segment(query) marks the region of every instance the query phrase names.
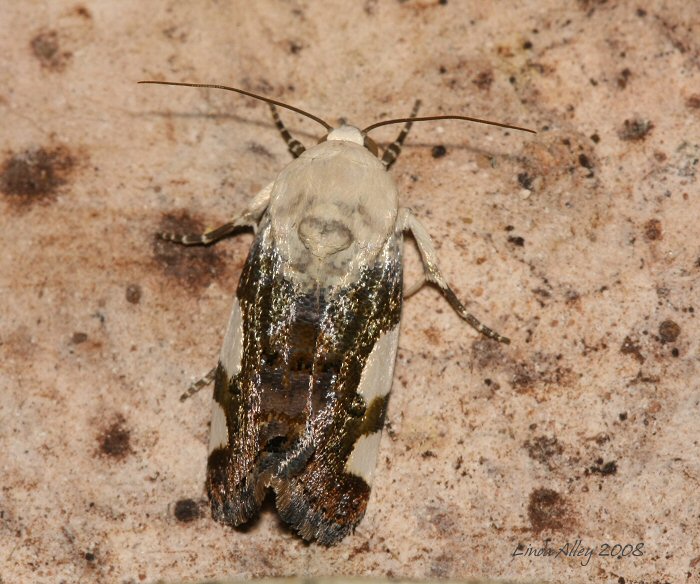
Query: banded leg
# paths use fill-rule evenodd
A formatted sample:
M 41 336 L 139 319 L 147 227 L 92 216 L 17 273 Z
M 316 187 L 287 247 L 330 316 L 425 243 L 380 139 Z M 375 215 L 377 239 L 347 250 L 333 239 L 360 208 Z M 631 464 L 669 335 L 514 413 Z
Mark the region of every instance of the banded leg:
M 185 392 L 180 395 L 180 401 L 183 402 L 214 381 L 217 369 L 217 367 L 213 367 L 205 376 L 194 382 L 189 386 Z
M 412 126 L 412 122 L 408 121 L 404 126 L 396 140 L 385 149 L 382 156 L 382 162 L 385 166 L 387 170 L 390 168 L 397 159 L 401 151 L 404 142 Z M 421 100 L 416 100 L 416 101 L 409 117 L 414 118 L 417 114 L 421 104 Z
M 510 340 L 482 324 L 477 318 L 467 311 L 444 278 L 438 266 L 437 255 L 430 237 L 425 228 L 409 209 L 401 208 L 399 219 L 399 225 L 402 231 L 410 231 L 416 241 L 422 260 L 426 279 L 436 284 L 448 302 L 458 315 L 477 331 L 487 337 L 508 345 Z
M 220 226 L 200 234 L 180 234 L 169 232 L 163 232 L 156 234 L 163 240 L 190 246 L 191 245 L 208 245 L 216 242 L 224 238 L 232 233 L 240 227 L 256 227 L 259 220 L 269 203 L 273 184 L 274 183 L 270 183 L 256 195 L 244 212 L 230 221 Z
M 286 143 L 289 151 L 295 159 L 305 151 L 305 148 L 301 142 L 292 137 L 282 121 L 274 104 L 269 104 L 273 119 L 276 126 Z

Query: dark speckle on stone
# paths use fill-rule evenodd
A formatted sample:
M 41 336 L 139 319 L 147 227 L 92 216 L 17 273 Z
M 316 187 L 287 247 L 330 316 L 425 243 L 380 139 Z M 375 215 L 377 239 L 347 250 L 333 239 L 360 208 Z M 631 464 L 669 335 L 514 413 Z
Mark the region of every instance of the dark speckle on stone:
M 61 51 L 58 35 L 55 30 L 40 32 L 31 39 L 30 46 L 33 54 L 39 61 L 42 67 L 50 71 L 57 72 L 63 71 L 71 58 L 73 53 L 66 51 Z
M 550 459 L 563 453 L 563 447 L 559 443 L 556 437 L 537 436 L 532 441 L 528 440 L 523 445 L 528 453 L 529 457 L 542 464 L 550 464 Z
M 257 155 L 261 155 L 267 157 L 265 158 L 274 159 L 274 155 L 262 145 L 256 142 L 251 142 L 248 147 L 251 152 Z
M 594 167 L 592 163 L 586 154 L 582 153 L 581 153 L 578 158 L 579 164 L 583 167 L 590 170 Z
M 644 233 L 647 240 L 652 241 L 663 240 L 663 235 L 662 224 L 660 220 L 656 219 L 651 219 L 644 224 Z
M 140 301 L 142 293 L 141 287 L 137 284 L 131 284 L 127 286 L 125 295 L 128 302 L 132 304 L 138 304 Z
M 538 532 L 545 530 L 559 530 L 567 523 L 567 516 L 566 505 L 562 496 L 554 490 L 545 488 L 538 488 L 530 493 L 528 507 L 527 506 L 528 515 L 533 531 Z
M 641 352 L 641 346 L 630 337 L 626 336 L 620 348 L 620 352 L 627 355 L 627 354 L 631 355 L 640 363 L 644 363 L 645 359 Z
M 83 343 L 88 340 L 88 336 L 86 333 L 82 332 L 74 332 L 71 338 L 71 343 L 74 344 L 79 344 Z
M 644 119 L 636 118 L 634 119 L 628 119 L 624 121 L 623 126 L 618 132 L 618 135 L 621 140 L 628 141 L 639 141 L 645 139 L 654 126 L 652 122 Z
M 188 498 L 177 500 L 174 509 L 174 515 L 177 520 L 183 523 L 189 523 L 201 517 L 202 513 L 199 505 L 195 500 Z
M 628 82 L 632 75 L 632 71 L 628 68 L 624 68 L 620 73 L 617 78 L 617 84 L 620 89 L 626 89 Z
M 77 5 L 74 10 L 75 14 L 89 20 L 92 19 L 92 15 L 90 11 L 84 6 L 80 5 Z
M 533 177 L 528 174 L 529 173 L 519 173 L 517 176 L 518 183 L 525 189 L 532 190 L 533 186 Z
M 659 336 L 662 343 L 671 343 L 675 342 L 680 334 L 681 330 L 680 326 L 675 322 L 671 320 L 664 320 L 659 326 Z
M 53 195 L 58 189 L 66 183 L 68 175 L 74 166 L 74 160 L 65 148 L 60 147 L 51 149 L 41 147 L 13 154 L 6 158 L 0 171 L 0 191 L 9 196 L 17 197 L 18 202 L 29 203 Z
M 130 431 L 126 428 L 124 416 L 118 415 L 112 423 L 100 436 L 98 440 L 101 454 L 118 459 L 124 458 L 130 451 Z
M 594 473 L 600 474 L 602 476 L 608 476 L 616 474 L 618 469 L 616 461 L 605 462 L 600 458 L 596 460 L 596 464 L 587 469 L 591 474 Z
M 431 154 L 432 152 L 432 157 L 436 159 L 439 158 L 443 157 L 446 155 L 447 151 L 444 145 L 437 145 L 432 148 Z
M 474 79 L 473 82 L 479 89 L 484 91 L 488 90 L 491 86 L 494 80 L 493 72 L 489 70 L 485 70 L 478 73 Z

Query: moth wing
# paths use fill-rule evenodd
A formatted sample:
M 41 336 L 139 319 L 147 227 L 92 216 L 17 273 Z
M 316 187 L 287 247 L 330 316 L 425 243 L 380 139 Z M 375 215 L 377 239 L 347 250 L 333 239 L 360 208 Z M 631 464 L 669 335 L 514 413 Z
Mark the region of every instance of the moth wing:
M 332 545 L 340 541 L 354 529 L 364 516 L 369 499 L 392 378 L 399 331 L 398 324 L 391 330 L 383 333 L 368 357 L 361 383 L 375 396 L 368 400 L 369 405 L 361 416 L 349 416 L 346 412 L 338 411 L 333 414 L 334 422 L 321 428 L 314 453 L 300 472 L 294 476 L 277 475 L 272 481 L 277 497 L 276 504 L 282 518 L 306 540 L 315 540 L 324 545 Z
M 258 512 L 269 484 L 269 461 L 265 455 L 267 446 L 265 432 L 269 425 L 263 419 L 264 386 L 269 385 L 271 332 L 270 325 L 273 320 L 288 321 L 291 316 L 276 314 L 273 305 L 290 308 L 293 295 L 292 287 L 285 284 L 282 274 L 282 265 L 270 240 L 269 223 L 264 221 L 252 246 L 240 279 L 217 369 L 212 407 L 212 418 L 207 475 L 207 487 L 214 520 L 233 526 L 244 524 Z
M 269 223 L 263 222 L 242 273 L 218 367 L 215 386 L 207 484 L 214 519 L 233 526 L 242 524 L 256 514 L 269 486 L 276 491 L 276 504 L 281 517 L 305 538 L 328 546 L 338 542 L 358 524 L 365 513 L 395 362 L 402 297 L 401 234 L 391 235 L 373 265 L 361 269 L 355 281 L 335 290 L 317 289 L 300 292 L 284 275 L 284 265 L 271 239 Z
M 392 379 L 397 347 L 402 296 L 401 234 L 390 237 L 374 265 L 362 270 L 357 280 L 326 298 L 319 324 L 311 383 L 313 393 L 327 396 L 308 416 L 303 441 L 310 446 L 303 464 L 281 464 L 270 482 L 276 491 L 276 504 L 281 517 L 305 538 L 326 545 L 333 545 L 351 532 L 364 516 L 369 496 Z

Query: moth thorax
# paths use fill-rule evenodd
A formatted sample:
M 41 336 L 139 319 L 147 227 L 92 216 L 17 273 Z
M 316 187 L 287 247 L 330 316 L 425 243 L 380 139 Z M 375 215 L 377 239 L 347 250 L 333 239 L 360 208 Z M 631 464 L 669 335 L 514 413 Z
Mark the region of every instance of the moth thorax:
M 348 248 L 351 244 L 353 240 L 352 232 L 343 222 L 333 219 L 326 219 L 315 216 L 308 216 L 303 219 L 299 225 L 297 231 L 300 240 L 310 253 L 319 258 L 324 258 Z

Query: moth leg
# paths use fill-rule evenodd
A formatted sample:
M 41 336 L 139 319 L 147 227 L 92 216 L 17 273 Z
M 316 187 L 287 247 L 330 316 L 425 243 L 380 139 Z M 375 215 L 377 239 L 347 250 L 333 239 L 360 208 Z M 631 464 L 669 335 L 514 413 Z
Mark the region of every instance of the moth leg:
M 224 238 L 232 233 L 240 227 L 251 227 L 255 229 L 260 218 L 269 204 L 273 183 L 270 183 L 256 195 L 244 212 L 230 221 L 220 226 L 200 234 L 180 234 L 169 232 L 162 232 L 157 234 L 160 239 L 185 245 L 208 245 L 216 242 Z
M 183 402 L 205 387 L 210 384 L 214 381 L 216 375 L 217 367 L 214 367 L 203 377 L 192 383 L 183 394 L 179 398 L 181 402 Z
M 387 170 L 390 168 L 397 159 L 401 151 L 404 142 L 412 126 L 413 122 L 409 121 L 404 126 L 396 140 L 385 149 L 382 156 L 382 162 Z M 421 104 L 421 100 L 416 100 L 416 101 L 409 117 L 413 118 L 416 116 Z
M 403 295 L 404 299 L 408 298 L 420 290 L 426 283 L 426 279 L 425 274 L 422 274 L 418 281 L 415 282 L 409 287 L 404 290 Z
M 425 278 L 437 285 L 448 302 L 458 315 L 477 331 L 487 337 L 508 345 L 510 340 L 482 324 L 477 318 L 467 311 L 444 278 L 438 266 L 437 255 L 432 241 L 427 231 L 420 221 L 415 217 L 409 209 L 405 208 L 400 210 L 399 225 L 402 231 L 410 231 L 416 241 L 423 263 Z
M 292 137 L 282 121 L 274 104 L 269 104 L 273 119 L 276 126 L 285 141 L 290 152 L 295 159 L 305 151 L 305 148 L 301 142 Z

